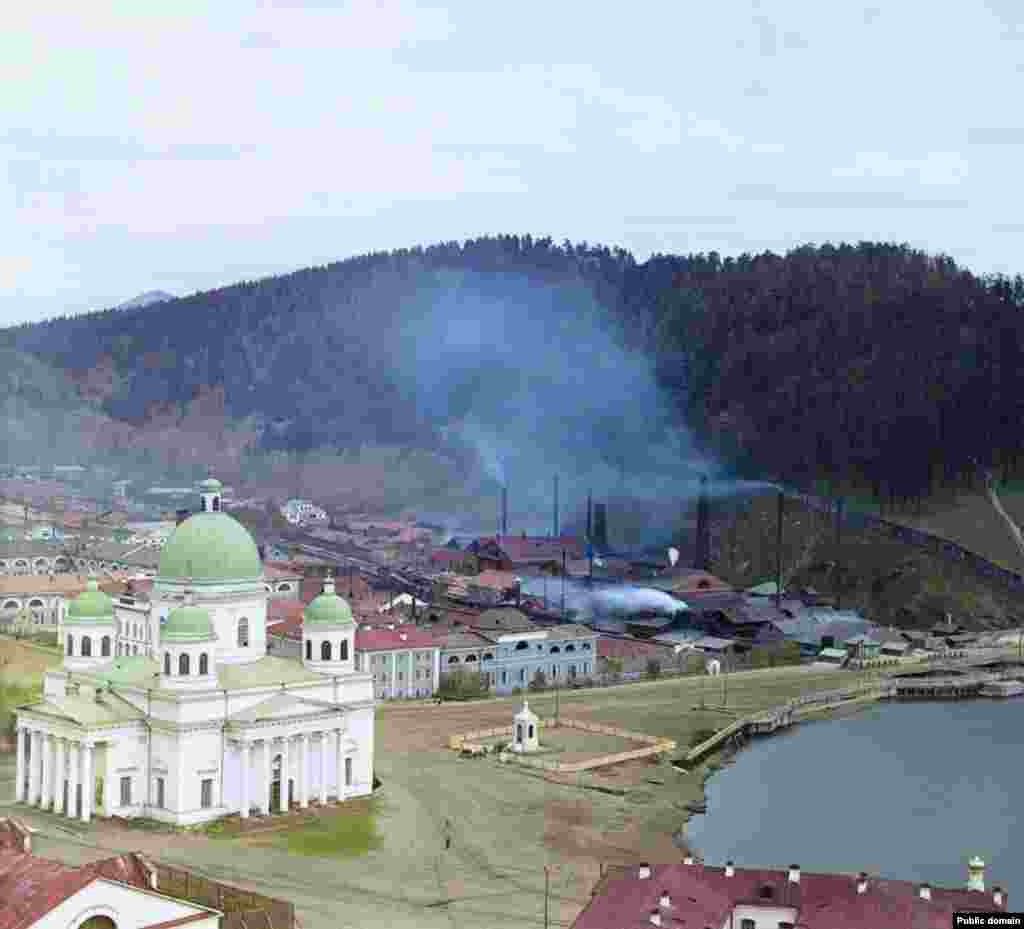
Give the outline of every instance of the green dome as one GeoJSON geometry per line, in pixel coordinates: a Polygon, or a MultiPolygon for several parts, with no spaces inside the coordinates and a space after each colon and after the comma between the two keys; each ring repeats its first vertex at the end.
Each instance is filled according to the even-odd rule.
{"type": "Polygon", "coordinates": [[[221,482],[213,478],[209,478],[199,483],[199,487],[202,491],[211,492],[217,492],[222,490],[223,486],[221,482]]]}
{"type": "Polygon", "coordinates": [[[70,602],[64,622],[66,624],[114,624],[113,601],[111,597],[99,590],[98,582],[94,579],[89,579],[86,591],[76,597],[70,602]]]}
{"type": "Polygon", "coordinates": [[[190,605],[185,605],[172,610],[169,614],[165,623],[161,626],[160,635],[160,643],[171,642],[189,642],[207,640],[215,637],[212,621],[207,610],[201,607],[190,605]]]}
{"type": "Polygon", "coordinates": [[[335,594],[332,580],[328,579],[325,583],[323,592],[308,604],[303,611],[303,625],[310,625],[319,624],[326,625],[350,625],[355,623],[350,606],[347,601],[335,594]]]}
{"type": "Polygon", "coordinates": [[[248,530],[232,517],[222,512],[200,512],[189,517],[176,528],[161,552],[157,574],[158,579],[193,579],[197,581],[212,581],[262,578],[262,566],[256,545],[248,530]]]}

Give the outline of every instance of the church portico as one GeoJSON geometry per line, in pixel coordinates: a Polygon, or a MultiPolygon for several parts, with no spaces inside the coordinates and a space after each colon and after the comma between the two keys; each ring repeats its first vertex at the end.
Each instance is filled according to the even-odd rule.
{"type": "Polygon", "coordinates": [[[96,741],[86,736],[61,734],[39,726],[24,723],[16,729],[16,801],[87,823],[91,821],[97,786],[95,757],[97,746],[96,741]]]}

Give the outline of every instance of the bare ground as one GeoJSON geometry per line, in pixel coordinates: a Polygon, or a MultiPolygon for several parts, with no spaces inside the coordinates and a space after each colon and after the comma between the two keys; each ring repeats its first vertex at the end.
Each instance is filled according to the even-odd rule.
{"type": "MultiPolygon", "coordinates": [[[[304,929],[342,929],[386,925],[399,929],[522,929],[543,925],[545,866],[551,866],[551,926],[568,926],[588,899],[602,863],[679,860],[671,836],[687,819],[682,805],[703,795],[703,769],[681,774],[667,763],[637,762],[601,772],[585,780],[592,785],[625,785],[634,788],[626,797],[554,782],[487,758],[465,759],[446,747],[449,734],[509,723],[520,701],[513,698],[470,704],[381,707],[378,713],[376,770],[381,782],[383,846],[357,859],[326,859],[294,856],[244,840],[212,839],[200,834],[156,834],[109,823],[76,824],[20,806],[0,805],[0,816],[15,813],[41,829],[35,845],[39,853],[73,862],[93,859],[118,851],[138,850],[212,878],[294,901],[304,929]],[[445,820],[453,840],[450,850],[444,848],[445,820]]],[[[677,740],[681,754],[695,731],[727,724],[733,716],[710,710],[697,710],[700,680],[686,679],[651,682],[561,696],[561,713],[677,740]]],[[[775,704],[801,691],[839,686],[835,672],[816,673],[796,668],[731,674],[727,693],[729,708],[751,709],[775,704]]],[[[14,757],[7,755],[0,764],[0,797],[12,797],[14,757]]],[[[553,699],[545,694],[530,695],[531,705],[540,716],[552,715],[553,699]]]]}

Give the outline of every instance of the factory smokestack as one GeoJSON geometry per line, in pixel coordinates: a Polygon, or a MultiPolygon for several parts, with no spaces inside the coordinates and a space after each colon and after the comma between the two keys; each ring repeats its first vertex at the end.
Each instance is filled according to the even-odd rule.
{"type": "Polygon", "coordinates": [[[501,532],[502,536],[508,536],[508,490],[507,484],[502,487],[501,504],[501,532]]]}
{"type": "Polygon", "coordinates": [[[557,538],[559,535],[559,478],[557,474],[554,477],[554,497],[553,520],[553,537],[557,538]]]}
{"type": "Polygon", "coordinates": [[[593,540],[592,505],[592,492],[588,492],[587,505],[586,537],[589,543],[593,540]]]}
{"type": "Polygon", "coordinates": [[[607,535],[607,527],[606,504],[597,502],[594,506],[594,545],[600,552],[608,547],[607,535]]]}
{"type": "Polygon", "coordinates": [[[694,569],[710,571],[710,541],[709,508],[708,497],[706,488],[708,479],[706,475],[702,475],[700,480],[701,488],[698,505],[694,569]]]}

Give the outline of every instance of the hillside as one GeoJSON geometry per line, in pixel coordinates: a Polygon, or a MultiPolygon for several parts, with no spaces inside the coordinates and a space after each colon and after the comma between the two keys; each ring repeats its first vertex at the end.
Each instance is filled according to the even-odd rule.
{"type": "MultiPolygon", "coordinates": [[[[928,629],[951,612],[955,619],[971,629],[1007,628],[1024,624],[1024,605],[1000,586],[978,578],[969,571],[931,553],[891,539],[881,533],[844,526],[837,546],[833,522],[827,517],[787,499],[783,524],[783,583],[812,588],[831,598],[838,591],[841,607],[859,609],[864,616],[881,624],[913,629],[928,629]]],[[[719,576],[742,589],[776,577],[776,496],[766,495],[751,500],[737,514],[717,513],[713,518],[713,568],[719,576]]]]}
{"type": "Polygon", "coordinates": [[[609,493],[630,479],[653,496],[671,491],[644,478],[645,469],[678,479],[678,464],[708,469],[704,448],[750,477],[778,476],[790,483],[848,480],[894,502],[921,498],[964,481],[974,455],[996,464],[1005,479],[1017,473],[1020,431],[1008,427],[1024,414],[1024,279],[979,279],[947,259],[888,244],[806,246],[785,254],[656,256],[641,264],[621,249],[503,236],[370,255],[139,308],[113,310],[0,330],[0,343],[33,366],[40,384],[60,384],[34,397],[22,387],[20,404],[9,409],[11,457],[27,447],[74,441],[93,453],[186,476],[211,463],[226,474],[239,474],[271,452],[287,453],[290,465],[305,467],[295,454],[368,454],[370,459],[417,450],[429,456],[410,478],[409,488],[455,487],[472,472],[496,485],[507,479],[536,497],[556,466],[609,493]]]}

